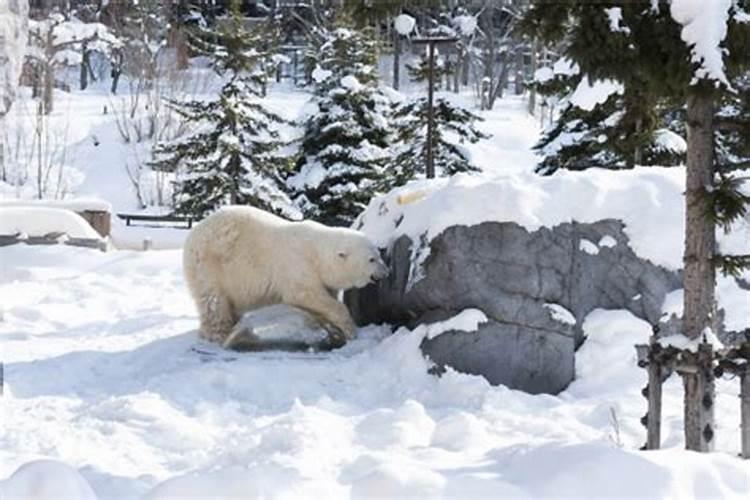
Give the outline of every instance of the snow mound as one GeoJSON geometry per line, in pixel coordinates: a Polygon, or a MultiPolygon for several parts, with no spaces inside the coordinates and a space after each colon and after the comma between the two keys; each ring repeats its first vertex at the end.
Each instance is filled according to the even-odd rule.
{"type": "Polygon", "coordinates": [[[79,215],[69,210],[59,208],[37,207],[20,207],[10,206],[8,207],[0,207],[0,234],[7,235],[21,234],[28,236],[42,236],[52,233],[61,232],[72,238],[101,239],[100,235],[79,215]]]}
{"type": "Polygon", "coordinates": [[[52,460],[39,460],[24,464],[20,467],[5,481],[0,486],[0,496],[5,500],[56,500],[60,499],[91,500],[96,500],[97,498],[88,482],[81,476],[77,470],[63,463],[52,460]]]}
{"type": "MultiPolygon", "coordinates": [[[[641,257],[673,270],[682,268],[684,170],[649,167],[614,172],[610,170],[590,169],[584,173],[567,171],[549,177],[527,174],[484,176],[457,175],[447,179],[414,181],[385,195],[374,198],[355,224],[382,248],[386,248],[400,236],[407,235],[414,241],[430,241],[447,228],[456,225],[470,226],[489,221],[514,222],[531,231],[572,221],[587,223],[609,218],[623,220],[633,250],[641,257]]],[[[748,232],[741,228],[726,235],[721,235],[723,248],[741,249],[747,245],[748,232]]],[[[596,250],[593,242],[587,249],[596,250]]]]}

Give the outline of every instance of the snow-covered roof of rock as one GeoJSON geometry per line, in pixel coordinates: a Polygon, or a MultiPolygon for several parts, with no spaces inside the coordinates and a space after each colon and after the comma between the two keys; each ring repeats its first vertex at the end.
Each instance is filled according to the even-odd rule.
{"type": "MultiPolygon", "coordinates": [[[[562,171],[553,176],[544,177],[532,173],[507,175],[483,176],[459,174],[450,178],[416,181],[373,199],[353,226],[364,231],[379,247],[386,247],[401,235],[409,235],[415,242],[424,234],[429,241],[454,224],[470,226],[489,221],[512,221],[530,230],[553,226],[570,221],[591,222],[611,218],[623,221],[633,249],[640,256],[670,269],[681,269],[684,234],[684,168],[639,167],[632,170],[615,171],[600,169],[590,169],[584,172],[562,171]]],[[[750,228],[739,227],[728,235],[720,235],[723,252],[745,253],[750,242],[750,228]]]]}

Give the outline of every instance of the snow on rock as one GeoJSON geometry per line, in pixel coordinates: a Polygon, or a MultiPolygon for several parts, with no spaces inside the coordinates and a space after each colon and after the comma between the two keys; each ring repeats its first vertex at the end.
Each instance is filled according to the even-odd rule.
{"type": "Polygon", "coordinates": [[[600,247],[604,247],[611,248],[616,246],[617,245],[617,241],[611,236],[607,235],[600,239],[600,240],[597,245],[600,247]]]}
{"type": "Polygon", "coordinates": [[[727,34],[727,24],[730,10],[733,4],[733,0],[714,0],[707,9],[705,0],[671,0],[670,13],[673,19],[682,26],[681,38],[691,50],[692,60],[700,66],[695,71],[693,83],[701,79],[714,80],[725,85],[730,86],[724,71],[723,55],[726,50],[720,46],[727,34]]]}
{"type": "Polygon", "coordinates": [[[587,111],[593,110],[595,106],[604,103],[612,94],[622,94],[625,88],[619,83],[613,80],[597,80],[592,83],[587,77],[582,78],[577,87],[569,98],[569,102],[573,105],[587,111]]]}
{"type": "Polygon", "coordinates": [[[662,318],[667,319],[673,316],[682,317],[683,313],[684,295],[684,289],[679,289],[671,292],[665,297],[662,307],[662,318]]]}
{"type": "Polygon", "coordinates": [[[667,129],[659,129],[655,131],[654,138],[654,143],[656,151],[665,151],[679,154],[683,154],[687,152],[687,142],[679,135],[667,129]]]}
{"type": "Polygon", "coordinates": [[[0,484],[0,496],[5,500],[56,500],[60,499],[91,500],[96,500],[97,497],[89,484],[80,474],[77,470],[61,462],[52,460],[37,460],[22,465],[6,480],[0,484]]]}
{"type": "Polygon", "coordinates": [[[569,310],[562,306],[558,304],[550,303],[545,303],[544,307],[550,311],[550,313],[555,320],[566,324],[575,325],[576,321],[575,317],[569,310]]]}
{"type": "MultiPolygon", "coordinates": [[[[414,241],[430,241],[449,227],[457,225],[471,226],[488,221],[515,222],[531,231],[544,227],[552,227],[568,221],[591,222],[611,218],[623,221],[631,246],[637,255],[672,270],[681,269],[684,233],[683,208],[684,170],[650,167],[637,169],[618,171],[590,169],[583,173],[567,171],[548,177],[533,174],[491,175],[483,176],[457,175],[448,179],[424,180],[412,182],[387,194],[374,198],[355,224],[382,248],[386,248],[401,235],[407,235],[414,241]]],[[[747,245],[747,231],[741,228],[726,235],[719,234],[723,248],[740,248],[747,245]]],[[[428,255],[418,255],[422,261],[428,255]]]]}
{"type": "Polygon", "coordinates": [[[81,216],[69,210],[59,208],[11,206],[7,207],[0,207],[0,234],[5,235],[19,234],[29,236],[42,236],[52,233],[61,232],[70,237],[101,240],[100,236],[81,216]]]}
{"type": "Polygon", "coordinates": [[[417,331],[423,328],[425,338],[431,339],[447,331],[454,331],[473,332],[477,330],[479,325],[488,321],[487,316],[481,310],[472,308],[464,310],[455,316],[446,320],[424,325],[418,328],[417,331]]]}
{"type": "Polygon", "coordinates": [[[589,240],[585,239],[581,239],[579,243],[579,249],[584,252],[590,255],[596,255],[599,253],[599,249],[597,245],[593,242],[589,240]]]}

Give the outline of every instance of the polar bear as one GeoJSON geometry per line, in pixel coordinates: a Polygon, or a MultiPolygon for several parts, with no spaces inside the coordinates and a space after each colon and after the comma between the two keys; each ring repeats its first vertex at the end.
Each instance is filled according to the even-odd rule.
{"type": "Polygon", "coordinates": [[[209,340],[222,343],[245,312],[273,304],[286,304],[307,310],[338,332],[332,334],[336,343],[342,344],[354,335],[355,325],[345,305],[337,300],[338,291],[364,286],[387,275],[387,270],[375,245],[362,233],[353,229],[328,227],[312,221],[291,222],[259,209],[245,206],[227,206],[212,214],[193,228],[185,241],[183,252],[183,270],[189,290],[199,312],[201,336],[209,340]]]}

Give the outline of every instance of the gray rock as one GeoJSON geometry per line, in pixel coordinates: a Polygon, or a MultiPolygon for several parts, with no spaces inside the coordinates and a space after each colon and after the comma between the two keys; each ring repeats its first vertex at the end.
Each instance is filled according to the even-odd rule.
{"type": "Polygon", "coordinates": [[[276,304],[245,313],[235,326],[228,338],[224,341],[223,347],[238,351],[253,351],[282,350],[286,351],[329,350],[343,345],[343,341],[337,336],[338,332],[331,332],[312,314],[302,309],[284,304],[276,304]]]}
{"type": "Polygon", "coordinates": [[[597,308],[630,310],[633,314],[652,323],[659,322],[664,295],[682,286],[680,275],[638,257],[628,245],[628,238],[620,221],[610,219],[588,224],[571,222],[531,232],[512,222],[488,222],[472,226],[452,226],[429,242],[430,254],[423,264],[421,279],[409,285],[414,243],[404,235],[384,252],[391,272],[388,279],[364,289],[347,293],[346,301],[359,324],[386,322],[413,327],[418,324],[447,317],[467,308],[480,308],[492,320],[475,333],[448,332],[424,344],[422,349],[437,363],[450,365],[462,371],[483,374],[492,382],[527,391],[557,393],[573,379],[574,349],[583,342],[582,321],[588,313],[597,308]],[[576,320],[574,325],[555,319],[546,304],[557,304],[568,310],[576,320]],[[597,245],[607,235],[613,246],[597,245]],[[581,250],[582,246],[591,249],[594,254],[581,250]]]}

